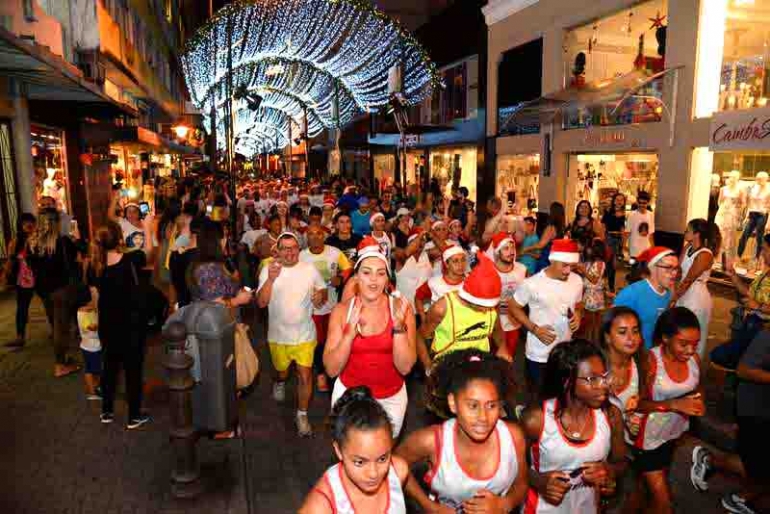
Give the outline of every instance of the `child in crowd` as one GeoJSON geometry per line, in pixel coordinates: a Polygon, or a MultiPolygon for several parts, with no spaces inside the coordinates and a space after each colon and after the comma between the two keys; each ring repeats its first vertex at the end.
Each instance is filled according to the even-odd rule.
{"type": "MultiPolygon", "coordinates": [[[[536,232],[537,223],[534,217],[529,216],[524,218],[524,238],[521,244],[521,248],[525,248],[537,245],[539,238],[536,232]]],[[[527,275],[530,276],[534,275],[536,271],[536,265],[539,254],[540,253],[529,252],[519,255],[517,261],[525,265],[528,271],[527,275]]]]}
{"type": "Polygon", "coordinates": [[[578,269],[579,273],[583,278],[584,289],[583,298],[585,313],[580,331],[580,337],[595,343],[600,342],[601,317],[606,306],[605,301],[605,274],[606,264],[605,259],[606,246],[599,238],[592,241],[586,241],[583,249],[582,262],[578,269]]]}
{"type": "Polygon", "coordinates": [[[98,311],[91,304],[78,310],[77,317],[81,340],[80,347],[85,364],[84,381],[86,396],[87,400],[101,400],[100,381],[102,362],[102,348],[98,333],[98,311]]]}

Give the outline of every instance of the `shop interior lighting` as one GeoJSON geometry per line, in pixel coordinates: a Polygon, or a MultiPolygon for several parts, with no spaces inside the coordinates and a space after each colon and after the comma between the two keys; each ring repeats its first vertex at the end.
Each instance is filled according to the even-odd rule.
{"type": "MultiPolygon", "coordinates": [[[[358,112],[377,112],[389,102],[388,72],[396,63],[403,66],[403,97],[408,106],[417,104],[430,95],[432,89],[441,85],[440,75],[424,49],[411,34],[367,0],[236,0],[222,9],[187,42],[182,58],[182,66],[193,103],[208,119],[213,108],[218,111],[217,120],[223,118],[222,109],[226,102],[226,86],[231,73],[232,83],[251,92],[258,91],[263,100],[253,111],[265,106],[284,112],[285,116],[296,120],[303,119],[303,105],[308,111],[308,136],[313,137],[325,129],[337,129],[351,121],[358,112]],[[228,68],[228,27],[231,29],[232,67],[228,68]]],[[[244,96],[233,109],[234,118],[238,118],[238,110],[256,106],[244,96]]],[[[234,136],[247,127],[234,128],[234,136]]],[[[205,125],[210,131],[211,124],[209,120],[205,125]]]]}

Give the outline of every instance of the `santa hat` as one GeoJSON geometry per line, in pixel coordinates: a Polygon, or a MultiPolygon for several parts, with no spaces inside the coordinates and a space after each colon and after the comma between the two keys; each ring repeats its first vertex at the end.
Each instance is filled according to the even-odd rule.
{"type": "Polygon", "coordinates": [[[637,257],[638,261],[647,263],[648,267],[651,267],[668,255],[673,255],[674,251],[666,247],[658,246],[650,247],[637,257]]]}
{"type": "Polygon", "coordinates": [[[376,219],[381,218],[384,220],[385,218],[384,214],[380,212],[378,212],[373,214],[370,218],[370,226],[373,227],[376,220],[376,219]]]}
{"type": "Polygon", "coordinates": [[[570,264],[577,264],[579,261],[579,250],[577,242],[566,238],[564,239],[557,239],[552,242],[551,250],[549,256],[549,261],[554,262],[553,261],[570,264]]]}
{"type": "Polygon", "coordinates": [[[333,209],[335,208],[335,202],[330,198],[324,199],[323,206],[325,208],[327,207],[333,209]]]}
{"type": "Polygon", "coordinates": [[[373,250],[380,251],[381,253],[381,248],[377,240],[370,236],[365,236],[357,246],[357,252],[359,256],[364,253],[373,250]]]}
{"type": "Polygon", "coordinates": [[[462,227],[462,223],[461,221],[457,219],[454,219],[450,221],[448,226],[451,228],[454,224],[457,224],[461,226],[459,227],[462,227]]]}
{"type": "Polygon", "coordinates": [[[442,253],[442,259],[445,264],[449,259],[457,255],[464,254],[465,250],[461,246],[454,243],[449,243],[442,253]]]}
{"type": "Polygon", "coordinates": [[[414,227],[410,232],[408,238],[408,243],[410,243],[416,238],[421,236],[424,231],[421,227],[414,227]]]}
{"type": "Polygon", "coordinates": [[[502,289],[502,283],[494,263],[484,254],[478,251],[477,256],[478,262],[465,280],[458,293],[461,298],[470,303],[484,307],[494,307],[498,305],[502,289]]]}
{"type": "Polygon", "coordinates": [[[509,233],[503,232],[499,232],[492,237],[491,243],[491,247],[496,254],[507,244],[511,243],[515,246],[515,241],[509,233]]]}
{"type": "Polygon", "coordinates": [[[434,222],[433,222],[431,226],[431,230],[435,230],[439,227],[443,225],[445,226],[447,224],[442,220],[438,220],[434,222]]]}

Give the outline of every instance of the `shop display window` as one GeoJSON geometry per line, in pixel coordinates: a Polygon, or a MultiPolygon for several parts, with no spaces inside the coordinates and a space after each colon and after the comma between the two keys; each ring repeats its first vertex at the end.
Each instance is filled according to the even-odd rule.
{"type": "Polygon", "coordinates": [[[64,135],[63,131],[35,125],[31,125],[31,149],[34,175],[33,180],[36,204],[43,195],[54,199],[59,210],[63,212],[69,212],[69,184],[66,163],[66,156],[64,135]]]}
{"type": "Polygon", "coordinates": [[[529,155],[506,155],[498,156],[497,161],[496,184],[496,197],[508,197],[509,193],[515,193],[514,208],[517,214],[526,215],[537,211],[538,203],[538,192],[540,168],[540,154],[531,154],[529,155]]]}
{"type": "Polygon", "coordinates": [[[663,101],[663,77],[656,79],[627,97],[629,81],[622,79],[634,73],[642,77],[652,75],[665,69],[665,57],[667,25],[667,0],[654,0],[638,4],[632,7],[567,31],[565,35],[565,48],[564,69],[565,83],[575,94],[570,106],[563,110],[562,124],[564,129],[584,128],[592,126],[607,126],[661,121],[665,108],[663,101]],[[580,95],[582,89],[593,91],[590,95],[580,95]]]}
{"type": "Polygon", "coordinates": [[[609,206],[614,195],[619,192],[625,195],[627,209],[631,210],[640,191],[647,191],[651,196],[650,206],[654,210],[657,200],[658,168],[658,155],[649,153],[627,154],[580,154],[570,156],[567,198],[567,219],[572,219],[576,205],[582,200],[587,200],[591,203],[594,217],[599,217],[609,206]]]}
{"type": "Polygon", "coordinates": [[[477,165],[477,151],[475,147],[460,148],[432,151],[430,155],[430,172],[431,180],[435,179],[443,195],[449,195],[454,187],[468,187],[470,200],[476,203],[477,165]]]}

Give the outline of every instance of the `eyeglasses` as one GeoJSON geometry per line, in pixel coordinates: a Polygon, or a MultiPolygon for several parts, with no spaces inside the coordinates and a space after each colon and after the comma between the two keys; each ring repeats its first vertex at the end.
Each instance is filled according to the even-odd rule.
{"type": "Polygon", "coordinates": [[[660,269],[667,273],[674,273],[678,271],[678,266],[657,265],[655,265],[655,267],[660,269]]]}
{"type": "Polygon", "coordinates": [[[604,374],[585,377],[580,376],[576,377],[579,380],[584,380],[590,388],[599,388],[609,386],[612,378],[611,372],[608,371],[604,374]]]}

